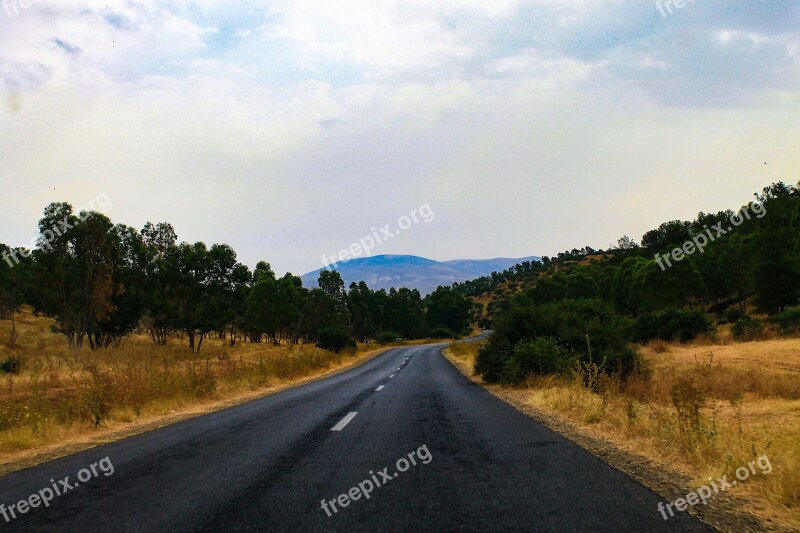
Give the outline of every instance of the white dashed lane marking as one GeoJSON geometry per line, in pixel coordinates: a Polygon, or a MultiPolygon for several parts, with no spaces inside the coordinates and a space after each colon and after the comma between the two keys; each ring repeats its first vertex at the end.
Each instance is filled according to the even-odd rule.
{"type": "Polygon", "coordinates": [[[357,412],[351,412],[347,415],[338,423],[330,431],[340,431],[346,427],[349,423],[357,414],[357,412]]]}

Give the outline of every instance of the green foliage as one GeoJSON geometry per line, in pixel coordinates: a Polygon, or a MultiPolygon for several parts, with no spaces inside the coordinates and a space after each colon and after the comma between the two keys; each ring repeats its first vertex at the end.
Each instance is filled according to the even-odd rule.
{"type": "Polygon", "coordinates": [[[398,333],[390,331],[383,331],[379,333],[375,336],[375,338],[379,344],[388,344],[393,343],[398,341],[402,337],[398,333]]]}
{"type": "Polygon", "coordinates": [[[797,305],[800,298],[800,232],[797,227],[800,222],[800,189],[780,183],[767,187],[759,198],[766,209],[766,214],[759,222],[753,243],[753,280],[755,288],[755,303],[762,312],[773,314],[779,313],[792,306],[797,305]]]}
{"type": "Polygon", "coordinates": [[[320,331],[318,335],[318,340],[316,346],[322,349],[336,353],[340,353],[347,348],[355,348],[355,342],[345,330],[335,327],[329,327],[320,331]]]}
{"type": "Polygon", "coordinates": [[[701,334],[714,333],[714,327],[709,318],[700,311],[687,311],[676,309],[667,309],[669,310],[642,314],[633,324],[631,328],[631,339],[637,342],[645,342],[655,339],[659,339],[667,341],[677,340],[686,343],[701,334]]]}
{"type": "MultiPolygon", "coordinates": [[[[596,261],[588,256],[595,251],[587,249],[562,253],[553,259],[545,257],[535,268],[517,274],[512,270],[454,287],[469,295],[478,287],[489,293],[507,281],[518,282],[531,300],[543,304],[569,299],[598,297],[611,303],[617,312],[631,317],[674,309],[716,312],[737,304],[744,313],[753,304],[762,312],[775,315],[800,303],[800,187],[779,182],[764,188],[761,194],[756,194],[757,202],[751,202],[739,209],[700,214],[692,221],[669,221],[644,234],[640,248],[630,238],[622,239],[616,248],[602,253],[605,259],[596,261]],[[689,250],[679,262],[671,256],[674,249],[685,247],[689,250]]],[[[488,306],[490,320],[505,305],[506,299],[494,299],[488,306]]]]}
{"type": "Polygon", "coordinates": [[[742,317],[746,314],[740,309],[736,307],[732,307],[726,311],[725,316],[725,320],[729,323],[735,323],[742,317]]]}
{"type": "Polygon", "coordinates": [[[416,339],[423,338],[427,335],[426,317],[426,307],[418,290],[407,288],[373,291],[362,280],[359,284],[352,283],[347,298],[347,309],[350,315],[354,335],[361,340],[376,336],[379,332],[386,331],[397,333],[396,337],[416,339]]]}
{"type": "Polygon", "coordinates": [[[425,338],[427,331],[425,320],[425,305],[418,290],[405,288],[396,289],[392,288],[388,293],[382,290],[375,293],[378,302],[378,306],[382,309],[380,330],[398,332],[400,337],[412,339],[425,338]]]}
{"type": "Polygon", "coordinates": [[[436,326],[429,331],[429,337],[436,339],[458,339],[460,336],[456,333],[448,328],[444,326],[436,326]]]}
{"type": "Polygon", "coordinates": [[[690,222],[676,220],[661,224],[658,228],[650,231],[645,234],[642,239],[642,246],[652,253],[658,252],[667,249],[682,246],[684,242],[691,240],[692,233],[690,222]]]}
{"type": "Polygon", "coordinates": [[[17,374],[21,371],[22,367],[22,361],[19,357],[15,355],[11,355],[1,362],[0,363],[0,373],[11,374],[17,374]]]}
{"type": "Polygon", "coordinates": [[[775,316],[774,321],[779,325],[782,334],[787,335],[795,334],[800,332],[800,306],[790,308],[775,316]]]}
{"type": "Polygon", "coordinates": [[[513,382],[518,382],[531,374],[544,375],[562,373],[570,369],[573,364],[573,358],[563,349],[559,345],[555,339],[548,337],[537,337],[537,338],[520,341],[514,348],[513,355],[506,363],[506,375],[504,381],[513,382]]]}
{"type": "Polygon", "coordinates": [[[516,383],[531,373],[552,373],[571,367],[578,361],[595,364],[605,373],[615,373],[626,377],[638,367],[638,358],[635,351],[625,342],[627,322],[606,303],[599,300],[565,300],[561,302],[539,305],[524,296],[513,301],[509,311],[499,316],[495,323],[495,332],[477,356],[475,370],[490,382],[516,383]]]}
{"type": "Polygon", "coordinates": [[[439,287],[424,300],[427,308],[426,321],[429,328],[441,328],[459,333],[469,329],[472,303],[465,297],[449,287],[439,287]]]}
{"type": "Polygon", "coordinates": [[[736,339],[742,342],[752,341],[759,337],[763,329],[763,325],[760,321],[749,315],[743,315],[737,319],[732,328],[732,333],[736,339]]]}
{"type": "Polygon", "coordinates": [[[461,294],[468,296],[475,297],[485,293],[494,292],[499,294],[506,291],[498,289],[498,285],[508,281],[516,280],[523,281],[535,279],[538,274],[546,267],[549,262],[548,258],[543,258],[543,261],[524,261],[500,273],[494,272],[489,276],[484,276],[476,279],[463,282],[457,282],[452,285],[453,289],[461,294]]]}

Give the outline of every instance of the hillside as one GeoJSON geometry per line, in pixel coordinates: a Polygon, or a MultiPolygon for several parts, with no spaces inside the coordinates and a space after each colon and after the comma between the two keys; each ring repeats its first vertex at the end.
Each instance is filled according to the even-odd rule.
{"type": "MultiPolygon", "coordinates": [[[[381,255],[355,259],[333,265],[345,282],[345,286],[349,286],[351,282],[365,281],[370,288],[375,290],[406,287],[418,289],[422,294],[428,294],[440,286],[448,286],[455,282],[462,282],[502,271],[520,262],[541,259],[536,257],[451,260],[442,262],[420,257],[407,255],[381,255]]],[[[316,287],[321,269],[306,274],[301,277],[304,287],[316,287]]]]}

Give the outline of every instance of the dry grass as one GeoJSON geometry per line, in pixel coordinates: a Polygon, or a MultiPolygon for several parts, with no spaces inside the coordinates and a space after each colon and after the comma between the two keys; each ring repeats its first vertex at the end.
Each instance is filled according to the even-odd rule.
{"type": "MultiPolygon", "coordinates": [[[[730,492],[748,502],[748,511],[793,528],[800,528],[800,339],[791,339],[737,344],[684,346],[653,343],[642,349],[647,370],[625,382],[599,377],[591,391],[582,385],[586,376],[533,378],[518,392],[530,406],[572,422],[591,434],[607,439],[621,447],[687,475],[699,486],[707,483],[708,477],[731,476],[736,469],[766,453],[774,469],[771,474],[751,477],[730,492]]],[[[470,376],[478,346],[465,344],[452,346],[449,355],[470,376]]]]}
{"type": "Polygon", "coordinates": [[[167,348],[156,347],[146,336],[133,336],[123,346],[95,352],[85,349],[69,352],[64,337],[50,332],[51,320],[33,317],[28,309],[16,318],[20,336],[13,348],[5,345],[10,329],[9,321],[0,321],[0,363],[10,357],[17,357],[23,362],[20,374],[0,374],[0,461],[55,444],[62,444],[110,429],[148,423],[157,418],[187,412],[225,400],[254,395],[354,364],[379,350],[357,350],[336,354],[310,346],[274,346],[270,344],[238,344],[233,348],[221,340],[206,341],[200,354],[190,353],[184,340],[172,340],[167,348]]]}

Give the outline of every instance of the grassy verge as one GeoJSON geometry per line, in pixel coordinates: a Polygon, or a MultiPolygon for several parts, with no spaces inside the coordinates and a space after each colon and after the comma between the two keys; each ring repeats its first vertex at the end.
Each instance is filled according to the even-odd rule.
{"type": "MultiPolygon", "coordinates": [[[[487,386],[490,390],[521,405],[565,421],[585,432],[663,466],[685,480],[689,490],[708,484],[708,477],[733,476],[736,469],[767,453],[773,469],[769,474],[753,476],[729,490],[745,506],[737,511],[758,516],[776,527],[800,531],[800,340],[791,339],[728,345],[684,346],[658,343],[642,348],[647,370],[625,382],[615,379],[581,374],[532,378],[522,388],[487,386]],[[586,379],[592,381],[592,388],[585,388],[586,379]]],[[[474,358],[479,348],[475,343],[453,344],[447,351],[448,357],[467,375],[480,382],[473,372],[474,358]]]]}
{"type": "MultiPolygon", "coordinates": [[[[20,336],[14,347],[0,346],[0,361],[20,361],[20,372],[0,372],[0,474],[110,441],[249,400],[347,369],[380,353],[384,348],[365,348],[335,354],[310,346],[274,346],[270,344],[236,344],[233,348],[221,340],[206,341],[200,354],[191,353],[182,341],[174,340],[167,348],[157,347],[145,336],[133,336],[123,346],[95,352],[86,349],[70,352],[62,336],[50,333],[50,320],[32,317],[28,310],[16,318],[20,336]]],[[[0,325],[0,336],[4,336],[9,325],[2,321],[0,325]]]]}

